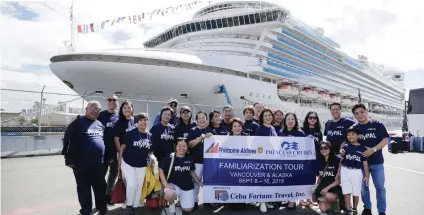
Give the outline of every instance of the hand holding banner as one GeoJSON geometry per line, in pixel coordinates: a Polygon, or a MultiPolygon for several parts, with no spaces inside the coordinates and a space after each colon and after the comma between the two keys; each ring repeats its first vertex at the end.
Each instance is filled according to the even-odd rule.
{"type": "Polygon", "coordinates": [[[314,187],[316,178],[316,155],[314,142],[311,138],[305,137],[264,137],[242,136],[214,136],[205,140],[204,165],[203,177],[204,181],[204,203],[227,203],[260,202],[293,201],[303,199],[310,199],[312,195],[312,188],[314,187]]]}

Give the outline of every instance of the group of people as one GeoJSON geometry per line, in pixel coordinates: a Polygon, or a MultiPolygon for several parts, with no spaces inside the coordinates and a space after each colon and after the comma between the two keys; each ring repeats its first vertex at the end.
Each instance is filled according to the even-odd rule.
{"type": "MultiPolygon", "coordinates": [[[[377,207],[380,215],[384,215],[386,210],[386,196],[384,184],[384,171],[382,150],[388,143],[388,134],[383,124],[368,118],[366,107],[361,104],[355,105],[351,110],[358,122],[341,117],[341,105],[335,102],[329,106],[333,119],[325,123],[324,134],[328,139],[324,141],[318,114],[313,111],[307,113],[303,125],[299,125],[298,119],[295,113],[284,113],[279,110],[270,110],[259,103],[243,108],[244,121],[234,117],[233,108],[227,104],[222,110],[223,119],[220,111],[213,111],[208,114],[202,111],[193,114],[188,106],[178,107],[178,101],[172,98],[155,118],[150,131],[148,127],[150,120],[146,113],[134,114],[134,106],[126,100],[118,108],[118,99],[115,94],[107,98],[108,109],[101,111],[100,102],[92,101],[88,103],[85,114],[72,122],[65,133],[63,153],[66,165],[73,169],[77,185],[78,198],[81,205],[80,213],[84,215],[92,213],[91,186],[94,192],[97,210],[103,215],[107,212],[107,204],[111,205],[111,192],[120,171],[126,184],[126,197],[125,210],[126,214],[137,214],[135,208],[141,207],[140,198],[147,166],[151,160],[159,162],[159,174],[165,198],[169,203],[169,211],[175,214],[175,202],[177,198],[184,214],[198,209],[199,189],[202,185],[203,165],[203,140],[213,135],[254,136],[279,136],[310,137],[314,139],[317,156],[317,185],[312,199],[299,201],[304,206],[318,204],[322,212],[329,212],[338,201],[339,208],[352,213],[356,212],[360,192],[365,207],[362,214],[371,215],[371,203],[368,182],[370,174],[377,192],[377,207]],[[351,193],[353,197],[353,205],[349,204],[351,193]],[[107,181],[104,180],[108,169],[109,171],[107,181]]],[[[262,202],[259,207],[262,212],[282,204],[273,202],[262,202]]],[[[288,202],[283,205],[289,210],[296,209],[296,202],[288,202]]]]}

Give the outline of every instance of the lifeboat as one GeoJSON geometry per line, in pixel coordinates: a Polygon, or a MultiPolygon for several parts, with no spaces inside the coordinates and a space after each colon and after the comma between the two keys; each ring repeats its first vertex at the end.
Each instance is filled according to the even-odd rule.
{"type": "Polygon", "coordinates": [[[318,93],[314,90],[308,87],[305,87],[301,92],[301,97],[304,99],[311,99],[309,100],[317,99],[318,97],[318,93]]]}
{"type": "Polygon", "coordinates": [[[318,100],[320,101],[329,102],[330,100],[330,95],[324,91],[319,91],[318,94],[318,100]]]}
{"type": "Polygon", "coordinates": [[[278,88],[278,95],[282,97],[289,97],[298,96],[299,92],[299,89],[291,84],[286,84],[286,83],[284,84],[280,84],[278,88]]]}
{"type": "Polygon", "coordinates": [[[339,97],[337,94],[330,94],[330,102],[335,102],[340,103],[341,101],[340,95],[339,97]]]}

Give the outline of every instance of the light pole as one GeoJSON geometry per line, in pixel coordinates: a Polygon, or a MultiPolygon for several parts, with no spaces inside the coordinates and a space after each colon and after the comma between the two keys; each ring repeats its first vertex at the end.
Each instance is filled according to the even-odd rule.
{"type": "Polygon", "coordinates": [[[40,101],[39,109],[38,118],[38,136],[41,136],[41,117],[42,111],[41,113],[43,106],[43,99],[45,102],[45,98],[43,96],[44,91],[45,87],[45,85],[44,85],[41,92],[40,101]]]}

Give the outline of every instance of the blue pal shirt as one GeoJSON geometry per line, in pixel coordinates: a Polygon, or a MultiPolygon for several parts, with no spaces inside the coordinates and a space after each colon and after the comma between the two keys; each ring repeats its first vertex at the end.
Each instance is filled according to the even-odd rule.
{"type": "MultiPolygon", "coordinates": [[[[194,189],[193,179],[190,173],[190,171],[194,171],[195,169],[195,164],[193,160],[190,156],[187,155],[181,158],[176,156],[175,157],[174,164],[172,169],[171,170],[170,178],[169,178],[167,182],[173,184],[177,186],[181,189],[186,191],[194,189]]],[[[160,168],[164,171],[165,177],[167,176],[171,162],[171,155],[169,155],[164,158],[160,163],[160,168]]]]}
{"type": "Polygon", "coordinates": [[[121,120],[119,119],[115,124],[115,137],[119,137],[119,140],[121,144],[122,144],[125,134],[129,131],[135,129],[133,128],[137,128],[137,126],[133,117],[130,119],[121,120]]]}
{"type": "Polygon", "coordinates": [[[225,123],[223,122],[222,122],[219,127],[215,128],[217,127],[212,127],[212,129],[214,129],[217,135],[228,135],[229,133],[228,127],[226,125],[222,125],[225,123]]]}
{"type": "MultiPolygon", "coordinates": [[[[216,136],[216,132],[212,128],[208,127],[201,129],[196,126],[191,129],[190,130],[188,134],[187,141],[187,143],[199,137],[203,134],[211,133],[216,136]]],[[[195,163],[202,164],[203,164],[204,141],[205,140],[202,140],[193,148],[191,150],[192,155],[195,163]]]]}
{"type": "Polygon", "coordinates": [[[292,130],[290,131],[286,130],[288,131],[281,130],[281,131],[278,136],[289,137],[305,137],[305,133],[303,131],[299,130],[292,130]]]}
{"type": "Polygon", "coordinates": [[[165,126],[160,123],[157,123],[159,124],[155,124],[150,130],[151,135],[152,133],[152,141],[154,154],[159,161],[163,158],[168,155],[174,151],[174,131],[175,127],[171,124],[169,124],[165,126]]]}
{"type": "Polygon", "coordinates": [[[263,126],[265,125],[260,125],[255,132],[254,136],[278,136],[277,132],[276,132],[274,127],[273,126],[269,127],[263,126]]]}
{"type": "Polygon", "coordinates": [[[363,167],[363,161],[364,161],[368,160],[362,154],[363,152],[367,150],[365,146],[359,144],[355,145],[349,143],[344,145],[343,149],[345,150],[345,154],[342,161],[342,166],[345,166],[349,168],[360,169],[363,167]]]}
{"type": "Polygon", "coordinates": [[[244,128],[242,132],[244,134],[242,135],[249,136],[254,136],[255,132],[260,126],[259,124],[252,120],[246,120],[244,124],[244,128]]]}
{"type": "Polygon", "coordinates": [[[147,160],[149,152],[152,150],[151,136],[152,136],[150,132],[142,133],[137,129],[133,129],[125,134],[124,140],[122,144],[127,145],[122,155],[124,162],[133,167],[141,168],[147,166],[147,160]]]}
{"type": "MultiPolygon", "coordinates": [[[[370,148],[372,148],[379,144],[384,138],[388,138],[389,136],[387,131],[385,127],[381,122],[376,121],[372,120],[374,121],[370,121],[366,124],[355,124],[354,127],[360,130],[359,141],[360,144],[370,148]]],[[[369,164],[380,164],[384,163],[384,159],[383,155],[382,150],[377,150],[374,154],[369,157],[368,160],[369,164]]]]}
{"type": "Polygon", "coordinates": [[[197,125],[196,122],[191,122],[190,124],[180,123],[175,127],[174,138],[175,140],[180,137],[187,138],[189,130],[197,125]]]}
{"type": "Polygon", "coordinates": [[[340,160],[338,157],[334,156],[333,159],[329,160],[327,163],[322,161],[317,162],[318,172],[318,176],[322,177],[321,178],[321,183],[326,184],[330,184],[334,182],[336,178],[337,172],[338,174],[338,169],[340,164],[340,160]]]}
{"type": "Polygon", "coordinates": [[[325,124],[324,134],[327,136],[327,141],[329,141],[332,145],[333,151],[337,154],[339,154],[340,149],[341,145],[344,141],[347,141],[347,129],[352,126],[355,122],[349,119],[345,118],[342,118],[336,122],[332,120],[328,120],[325,124]]]}
{"type": "Polygon", "coordinates": [[[231,130],[230,125],[230,123],[226,123],[224,119],[222,119],[220,126],[221,127],[224,129],[225,129],[229,132],[231,130]]]}
{"type": "Polygon", "coordinates": [[[82,144],[81,145],[81,159],[77,162],[82,166],[89,167],[103,164],[104,160],[104,155],[105,147],[103,139],[104,131],[104,127],[100,121],[96,120],[91,120],[83,116],[80,119],[77,135],[81,135],[82,144]]]}
{"type": "Polygon", "coordinates": [[[115,157],[117,152],[114,143],[115,130],[114,132],[115,125],[118,120],[119,116],[117,112],[110,113],[108,110],[105,110],[100,112],[98,119],[103,125],[105,127],[104,134],[105,152],[108,156],[115,157]]]}

